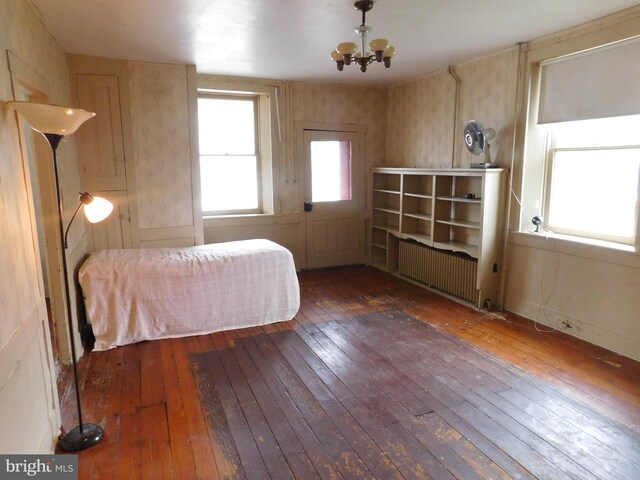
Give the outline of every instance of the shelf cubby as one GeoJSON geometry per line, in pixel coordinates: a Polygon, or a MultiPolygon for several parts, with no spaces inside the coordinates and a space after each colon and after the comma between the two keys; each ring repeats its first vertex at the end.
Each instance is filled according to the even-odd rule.
{"type": "MultiPolygon", "coordinates": [[[[417,268],[413,265],[410,269],[412,273],[408,274],[398,267],[399,245],[403,242],[414,242],[412,249],[436,249],[454,256],[461,255],[478,267],[473,269],[473,284],[477,286],[477,298],[473,294],[473,302],[478,306],[496,303],[501,242],[501,230],[502,208],[505,185],[505,169],[435,169],[413,168],[373,168],[373,201],[372,264],[390,272],[411,277],[417,268]]],[[[422,261],[430,255],[426,253],[418,259],[422,261]]],[[[403,258],[403,265],[408,266],[407,258],[403,258]]],[[[429,273],[419,278],[432,278],[429,273]]],[[[470,298],[467,292],[463,298],[470,298]]],[[[440,271],[439,275],[448,275],[440,271]]]]}

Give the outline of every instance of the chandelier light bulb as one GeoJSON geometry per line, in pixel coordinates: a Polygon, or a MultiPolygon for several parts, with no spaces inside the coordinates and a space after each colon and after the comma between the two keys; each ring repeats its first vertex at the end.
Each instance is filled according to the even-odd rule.
{"type": "Polygon", "coordinates": [[[353,42],[342,42],[344,43],[340,43],[337,47],[337,52],[338,52],[343,55],[352,55],[356,53],[357,49],[357,44],[353,42]]]}
{"type": "Polygon", "coordinates": [[[343,70],[345,62],[344,57],[341,53],[336,50],[335,50],[331,52],[331,57],[336,63],[338,70],[341,71],[343,70]]]}
{"type": "Polygon", "coordinates": [[[390,46],[385,49],[385,50],[383,54],[383,58],[385,67],[388,68],[390,67],[391,59],[392,57],[396,55],[396,51],[395,47],[391,46],[390,46]]]}
{"type": "Polygon", "coordinates": [[[389,45],[389,43],[387,39],[373,39],[369,44],[369,46],[373,52],[382,51],[386,50],[389,45]]]}

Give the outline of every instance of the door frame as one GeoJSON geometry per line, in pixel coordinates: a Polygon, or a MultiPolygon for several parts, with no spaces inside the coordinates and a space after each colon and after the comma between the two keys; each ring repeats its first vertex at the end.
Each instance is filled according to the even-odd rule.
{"type": "MultiPolygon", "coordinates": [[[[41,259],[37,247],[36,249],[40,272],[43,262],[48,274],[49,293],[44,291],[43,278],[39,277],[39,287],[43,296],[50,295],[50,313],[55,332],[48,332],[51,340],[50,349],[56,346],[56,352],[50,351],[53,357],[65,364],[71,363],[71,346],[69,342],[74,338],[68,327],[66,316],[66,300],[63,287],[65,279],[62,270],[62,249],[57,222],[50,220],[58,217],[56,191],[51,150],[46,140],[34,131],[33,140],[33,151],[37,168],[38,186],[40,191],[42,222],[45,238],[40,238],[36,229],[34,199],[30,182],[27,183],[29,208],[34,218],[33,224],[33,236],[39,242],[45,242],[45,258],[41,259]]],[[[18,100],[19,92],[24,91],[28,92],[29,99],[41,103],[49,103],[49,83],[31,67],[11,51],[7,51],[14,99],[18,100]]],[[[24,158],[27,153],[25,132],[23,130],[22,122],[18,121],[18,127],[23,158],[23,167],[26,175],[31,176],[28,159],[24,158]]]]}
{"type": "MultiPolygon", "coordinates": [[[[302,262],[301,269],[307,269],[307,217],[304,213],[303,208],[308,185],[307,186],[308,179],[306,174],[304,134],[305,130],[328,132],[356,133],[362,135],[362,144],[363,166],[361,170],[362,194],[363,215],[366,217],[366,186],[366,182],[368,167],[366,148],[366,135],[367,129],[366,125],[342,123],[312,122],[296,121],[294,129],[295,131],[295,146],[297,154],[297,177],[300,181],[300,187],[298,190],[298,210],[302,218],[301,224],[302,232],[302,237],[304,241],[302,262]]],[[[365,232],[365,246],[366,244],[366,230],[365,232]]]]}

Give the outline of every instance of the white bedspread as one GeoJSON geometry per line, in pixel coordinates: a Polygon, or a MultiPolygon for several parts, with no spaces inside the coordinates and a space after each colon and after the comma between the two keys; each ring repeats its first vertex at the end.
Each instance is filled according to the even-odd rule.
{"type": "Polygon", "coordinates": [[[144,340],[203,334],[229,329],[260,325],[291,319],[296,315],[300,304],[299,288],[292,255],[286,248],[267,240],[249,240],[183,248],[105,250],[91,254],[79,270],[79,280],[83,291],[88,318],[96,338],[94,349],[99,351],[144,340]]]}

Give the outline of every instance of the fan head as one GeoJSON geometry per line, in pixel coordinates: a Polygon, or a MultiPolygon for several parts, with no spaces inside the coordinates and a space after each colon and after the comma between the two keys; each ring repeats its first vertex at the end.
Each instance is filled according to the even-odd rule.
{"type": "Polygon", "coordinates": [[[464,131],[464,136],[465,144],[468,150],[475,155],[479,155],[483,154],[489,145],[488,141],[495,136],[495,130],[491,128],[486,129],[478,122],[474,120],[470,120],[465,126],[464,131]]]}

